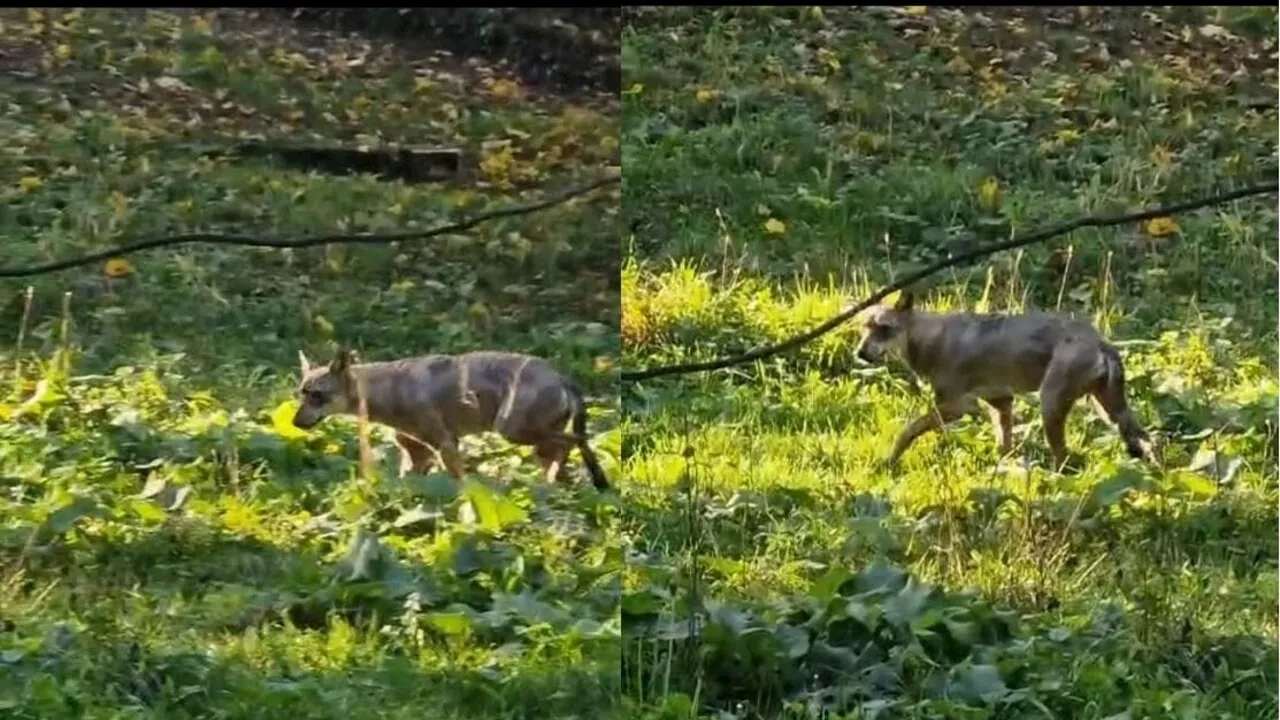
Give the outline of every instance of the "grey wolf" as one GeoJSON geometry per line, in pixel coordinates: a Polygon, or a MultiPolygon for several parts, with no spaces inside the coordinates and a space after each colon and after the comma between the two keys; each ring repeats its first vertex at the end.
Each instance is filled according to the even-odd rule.
{"type": "Polygon", "coordinates": [[[298,388],[299,407],[292,421],[297,428],[309,429],[330,415],[359,413],[359,395],[363,392],[368,420],[394,428],[401,453],[400,474],[425,472],[436,457],[457,480],[466,474],[466,464],[457,443],[464,436],[494,430],[514,444],[532,446],[549,483],[557,478],[571,448],[578,447],[593,485],[601,490],[610,486],[586,437],[586,408],[579,387],[541,358],[515,353],[482,351],[455,355],[435,354],[386,362],[357,363],[351,350],[341,350],[329,364],[312,364],[300,350],[302,380],[298,388]],[[565,424],[571,421],[573,433],[564,433],[565,424]]]}
{"type": "Polygon", "coordinates": [[[1087,393],[1100,415],[1117,429],[1131,458],[1152,457],[1151,440],[1130,409],[1125,398],[1125,374],[1120,354],[1088,323],[1062,315],[1036,312],[1019,315],[978,314],[965,312],[940,314],[915,310],[913,294],[905,290],[862,314],[863,338],[855,353],[860,360],[875,364],[894,354],[902,358],[914,374],[928,381],[933,390],[934,408],[906,425],[897,438],[887,462],[892,468],[911,444],[921,436],[976,410],[976,399],[986,404],[1002,453],[1008,453],[1013,443],[1013,397],[1038,390],[1045,436],[1057,471],[1064,467],[1068,459],[1064,436],[1065,419],[1075,402],[1087,393]]]}

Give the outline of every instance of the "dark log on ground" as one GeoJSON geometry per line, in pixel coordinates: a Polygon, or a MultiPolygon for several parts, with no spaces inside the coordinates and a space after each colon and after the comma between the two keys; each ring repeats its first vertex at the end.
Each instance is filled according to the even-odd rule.
{"type": "MultiPolygon", "coordinates": [[[[326,146],[283,145],[261,141],[252,141],[226,145],[193,145],[178,146],[198,156],[211,157],[234,156],[246,158],[268,158],[295,169],[335,175],[374,174],[389,180],[398,179],[408,183],[448,182],[457,179],[462,171],[463,152],[456,148],[389,148],[367,149],[326,146]]],[[[70,160],[46,156],[27,156],[13,159],[12,166],[48,169],[73,164],[70,160]]],[[[172,150],[174,145],[165,144],[166,148],[172,150]]]]}
{"type": "Polygon", "coordinates": [[[308,146],[289,146],[258,142],[248,142],[220,152],[246,157],[270,157],[293,168],[330,174],[375,174],[387,179],[398,179],[408,183],[426,183],[452,180],[461,172],[462,151],[455,148],[390,148],[372,149],[308,146]]]}

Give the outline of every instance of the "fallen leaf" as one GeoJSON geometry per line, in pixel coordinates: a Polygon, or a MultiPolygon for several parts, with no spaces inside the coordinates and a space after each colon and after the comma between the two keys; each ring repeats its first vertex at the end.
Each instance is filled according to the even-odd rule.
{"type": "Polygon", "coordinates": [[[1146,234],[1152,237],[1166,237],[1177,233],[1179,229],[1176,221],[1169,217],[1158,217],[1150,220],[1146,223],[1145,228],[1146,234]]]}
{"type": "Polygon", "coordinates": [[[1163,145],[1157,145],[1150,153],[1149,158],[1152,164],[1156,167],[1162,169],[1167,169],[1173,165],[1174,157],[1172,153],[1163,145]]]}
{"type": "Polygon", "coordinates": [[[988,176],[984,179],[979,187],[978,192],[979,199],[982,205],[988,209],[993,209],[998,205],[1000,197],[1000,188],[998,178],[988,176]]]}
{"type": "Polygon", "coordinates": [[[113,279],[117,279],[122,278],[130,274],[133,270],[131,265],[127,259],[123,258],[112,258],[105,261],[103,271],[106,276],[113,279]]]}
{"type": "Polygon", "coordinates": [[[642,93],[644,89],[644,85],[641,83],[634,83],[623,92],[624,95],[638,95],[642,93]]]}
{"type": "Polygon", "coordinates": [[[489,90],[490,95],[495,99],[504,101],[518,97],[521,91],[519,84],[511,80],[504,79],[495,81],[490,85],[489,90]]]}
{"type": "Polygon", "coordinates": [[[785,223],[775,218],[769,218],[764,224],[764,229],[766,233],[777,235],[781,235],[785,233],[787,229],[785,223]]]}
{"type": "Polygon", "coordinates": [[[69,45],[65,44],[61,44],[56,46],[54,54],[57,59],[61,60],[65,60],[69,58],[71,54],[71,49],[69,45]]]}
{"type": "Polygon", "coordinates": [[[909,16],[916,17],[924,16],[927,12],[927,6],[906,6],[902,8],[902,13],[909,16]]]}

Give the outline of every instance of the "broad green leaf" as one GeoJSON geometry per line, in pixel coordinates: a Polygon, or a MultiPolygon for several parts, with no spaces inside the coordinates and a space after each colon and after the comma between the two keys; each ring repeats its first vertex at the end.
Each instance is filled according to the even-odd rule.
{"type": "Polygon", "coordinates": [[[103,508],[94,500],[82,497],[76,497],[73,501],[50,514],[45,522],[47,528],[56,534],[63,534],[70,530],[82,518],[90,516],[100,516],[103,512],[103,508]]]}
{"type": "Polygon", "coordinates": [[[874,592],[895,592],[904,587],[908,579],[907,574],[902,569],[881,563],[876,563],[858,573],[854,577],[854,594],[860,594],[874,592]]]}
{"type": "Polygon", "coordinates": [[[428,624],[446,635],[456,636],[468,634],[473,626],[472,617],[461,612],[436,612],[425,615],[428,624]]]}
{"type": "Polygon", "coordinates": [[[981,700],[987,702],[995,702],[1002,698],[1008,693],[1008,689],[1000,674],[999,670],[996,666],[987,664],[978,665],[964,665],[955,669],[953,678],[952,689],[957,697],[967,700],[981,700]]]}
{"type": "Polygon", "coordinates": [[[810,593],[815,599],[824,604],[830,601],[837,593],[841,585],[851,577],[852,573],[846,568],[842,566],[833,567],[812,585],[810,593]]]}
{"type": "Polygon", "coordinates": [[[153,522],[163,522],[169,517],[165,510],[149,500],[138,498],[130,502],[130,507],[137,516],[146,521],[153,522]]]}
{"type": "Polygon", "coordinates": [[[917,582],[913,576],[899,592],[885,600],[884,607],[884,615],[887,620],[897,625],[907,625],[917,618],[925,610],[929,598],[933,590],[932,586],[917,582]]]}
{"type": "Polygon", "coordinates": [[[777,626],[775,634],[787,657],[794,660],[803,657],[808,653],[810,646],[810,636],[804,629],[785,624],[777,626]]]}
{"type": "Polygon", "coordinates": [[[498,493],[483,483],[473,480],[469,480],[464,483],[463,494],[470,502],[482,527],[492,532],[499,532],[510,525],[525,522],[528,518],[527,513],[518,505],[505,496],[498,493]]]}
{"type": "Polygon", "coordinates": [[[1217,484],[1210,478],[1198,473],[1188,472],[1175,472],[1171,473],[1174,485],[1180,490],[1198,499],[1208,498],[1214,496],[1218,489],[1217,484]]]}
{"type": "Polygon", "coordinates": [[[621,600],[621,608],[623,613],[633,615],[646,615],[660,612],[665,605],[664,598],[652,589],[624,593],[621,600]]]}
{"type": "Polygon", "coordinates": [[[443,504],[451,501],[457,497],[459,493],[458,487],[452,477],[446,473],[436,472],[423,475],[410,475],[405,478],[406,484],[416,493],[427,499],[443,504]]]}
{"type": "Polygon", "coordinates": [[[1107,508],[1118,502],[1129,493],[1134,490],[1144,489],[1147,484],[1146,480],[1140,472],[1131,468],[1122,468],[1112,476],[1096,485],[1090,492],[1088,498],[1088,505],[1095,510],[1107,508]]]}

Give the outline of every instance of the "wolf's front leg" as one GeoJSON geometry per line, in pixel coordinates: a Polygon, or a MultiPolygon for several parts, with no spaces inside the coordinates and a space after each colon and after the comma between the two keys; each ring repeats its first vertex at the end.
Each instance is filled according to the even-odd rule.
{"type": "Polygon", "coordinates": [[[898,463],[902,454],[921,436],[927,433],[938,429],[962,416],[965,410],[963,403],[955,402],[937,403],[934,408],[907,424],[897,438],[891,453],[887,460],[887,464],[891,467],[895,467],[898,463]]]}
{"type": "Polygon", "coordinates": [[[399,472],[401,478],[410,473],[424,474],[430,467],[434,451],[423,441],[411,435],[396,431],[395,442],[401,452],[401,460],[399,472]]]}
{"type": "Polygon", "coordinates": [[[467,472],[466,462],[458,447],[457,441],[451,437],[440,441],[437,450],[446,469],[456,480],[461,481],[467,472]]]}

